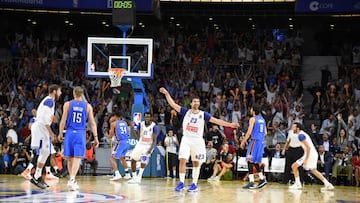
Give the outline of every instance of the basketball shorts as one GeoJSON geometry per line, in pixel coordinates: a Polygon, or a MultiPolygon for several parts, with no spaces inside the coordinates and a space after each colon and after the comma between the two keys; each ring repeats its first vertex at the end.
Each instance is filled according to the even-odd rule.
{"type": "Polygon", "coordinates": [[[262,161],[263,154],[264,150],[264,144],[262,140],[251,139],[251,140],[248,146],[247,150],[246,159],[248,162],[255,163],[261,163],[262,161]]]}
{"type": "MultiPolygon", "coordinates": [[[[309,160],[308,158],[307,166],[303,166],[304,169],[307,170],[312,170],[317,169],[318,154],[316,153],[310,153],[309,160]]],[[[303,165],[305,160],[306,154],[305,154],[295,162],[297,163],[297,164],[301,166],[303,165]]]]}
{"type": "Polygon", "coordinates": [[[67,157],[78,157],[82,158],[85,157],[86,149],[86,131],[84,130],[67,130],[65,134],[64,143],[64,156],[67,157]]]}
{"type": "Polygon", "coordinates": [[[150,148],[151,148],[151,144],[144,144],[140,142],[138,142],[133,150],[131,154],[131,159],[136,160],[134,161],[139,161],[143,155],[145,155],[150,156],[147,153],[150,148]]]}
{"type": "Polygon", "coordinates": [[[113,146],[112,154],[116,160],[117,159],[118,159],[122,157],[126,157],[125,156],[130,147],[130,145],[128,141],[129,140],[122,140],[118,143],[114,143],[116,144],[113,146]]]}
{"type": "Polygon", "coordinates": [[[198,137],[184,136],[181,141],[179,151],[179,159],[184,159],[188,160],[190,155],[193,162],[194,161],[198,161],[200,164],[201,166],[201,163],[205,162],[206,158],[206,151],[205,142],[203,138],[202,137],[198,137]]]}

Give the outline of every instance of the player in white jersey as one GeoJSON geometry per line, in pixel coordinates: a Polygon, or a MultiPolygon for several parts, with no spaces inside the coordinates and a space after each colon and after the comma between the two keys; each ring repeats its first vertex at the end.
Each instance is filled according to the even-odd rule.
{"type": "Polygon", "coordinates": [[[179,173],[180,181],[174,190],[180,191],[185,188],[184,180],[185,182],[186,163],[190,155],[193,162],[193,168],[192,173],[193,181],[189,188],[188,187],[188,192],[194,192],[198,190],[197,185],[200,169],[201,164],[206,160],[206,151],[205,142],[203,138],[205,122],[209,121],[209,122],[228,127],[236,128],[240,125],[237,123],[231,123],[212,117],[209,113],[199,110],[200,103],[200,99],[197,97],[192,98],[190,104],[192,109],[187,109],[186,107],[182,107],[175,103],[168,91],[164,88],[160,88],[160,92],[165,95],[166,100],[173,109],[182,114],[183,118],[182,129],[183,127],[183,136],[180,144],[179,155],[180,162],[179,167],[179,173]]]}
{"type": "Polygon", "coordinates": [[[324,183],[324,187],[321,188],[322,192],[324,190],[333,190],[334,186],[330,183],[327,180],[317,169],[318,152],[317,151],[309,135],[301,129],[301,124],[297,122],[293,124],[293,132],[298,138],[304,151],[304,155],[294,163],[292,164],[292,168],[295,179],[295,183],[288,188],[291,189],[301,189],[302,187],[300,180],[298,167],[302,165],[305,170],[308,170],[324,183]]]}
{"type": "Polygon", "coordinates": [[[44,98],[40,103],[37,109],[37,114],[35,122],[31,125],[31,133],[32,137],[31,142],[31,149],[40,149],[35,173],[31,180],[32,183],[39,187],[43,189],[47,187],[47,184],[43,181],[42,176],[42,169],[47,159],[51,152],[50,148],[51,144],[50,140],[56,140],[56,135],[52,131],[50,126],[53,120],[55,109],[55,102],[61,95],[61,87],[58,85],[50,85],[48,88],[49,95],[44,98]]]}
{"type": "Polygon", "coordinates": [[[138,138],[138,134],[140,134],[140,137],[138,142],[132,152],[131,157],[131,167],[133,176],[131,180],[128,181],[128,183],[135,184],[137,184],[141,182],[142,175],[147,164],[148,164],[149,160],[150,157],[153,150],[156,145],[156,142],[157,136],[159,132],[158,127],[155,123],[151,121],[152,116],[149,112],[145,112],[147,113],[144,113],[144,119],[145,120],[140,123],[140,127],[136,133],[134,134],[134,138],[136,139],[138,138]],[[138,174],[136,174],[136,162],[140,160],[141,161],[141,165],[138,174]]]}

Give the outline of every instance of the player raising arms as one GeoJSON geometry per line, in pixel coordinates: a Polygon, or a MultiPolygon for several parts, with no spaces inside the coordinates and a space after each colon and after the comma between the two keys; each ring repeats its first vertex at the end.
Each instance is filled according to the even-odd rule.
{"type": "Polygon", "coordinates": [[[39,152],[37,162],[37,166],[34,175],[30,181],[34,184],[40,188],[45,189],[48,185],[43,181],[42,176],[42,170],[47,159],[51,152],[50,148],[51,144],[51,139],[56,141],[56,135],[52,131],[50,126],[53,120],[55,109],[55,103],[61,95],[61,86],[53,84],[48,87],[48,95],[40,103],[37,109],[37,114],[35,122],[31,125],[31,136],[32,134],[31,143],[31,149],[39,149],[39,152]]]}
{"type": "Polygon", "coordinates": [[[68,170],[70,178],[67,185],[70,190],[78,190],[79,187],[75,179],[77,173],[79,168],[81,159],[85,157],[86,149],[86,126],[87,118],[90,123],[91,128],[94,138],[94,147],[97,148],[99,144],[98,139],[97,128],[94,117],[93,112],[92,106],[83,100],[84,91],[82,87],[76,86],[73,91],[74,99],[65,103],[63,107],[63,114],[60,122],[59,129],[59,139],[63,141],[63,132],[66,125],[66,130],[64,144],[64,156],[68,158],[68,170]]]}
{"type": "Polygon", "coordinates": [[[180,144],[179,155],[180,162],[179,167],[179,171],[180,181],[174,190],[180,191],[185,188],[184,180],[185,182],[186,163],[190,155],[193,162],[193,168],[192,172],[193,182],[189,188],[188,187],[188,192],[194,192],[198,190],[197,184],[199,176],[201,164],[206,160],[206,151],[205,142],[203,136],[205,121],[208,121],[222,126],[226,126],[236,128],[240,125],[237,123],[231,123],[212,117],[209,113],[199,110],[200,103],[200,99],[197,97],[192,98],[190,104],[192,109],[188,109],[179,105],[175,103],[173,99],[169,93],[164,87],[160,88],[160,92],[165,95],[165,97],[170,106],[178,112],[183,116],[183,121],[182,125],[183,129],[183,136],[180,144]]]}
{"type": "Polygon", "coordinates": [[[113,118],[111,124],[109,134],[110,138],[113,138],[115,135],[115,142],[113,146],[112,155],[110,158],[110,162],[115,172],[115,176],[109,180],[113,181],[120,180],[122,177],[119,172],[118,167],[116,161],[118,159],[120,159],[122,165],[125,171],[125,175],[124,177],[125,179],[129,179],[131,178],[129,173],[127,164],[125,160],[125,156],[130,146],[128,138],[129,134],[129,127],[126,121],[124,121],[122,116],[119,110],[117,110],[112,118],[113,118]]]}

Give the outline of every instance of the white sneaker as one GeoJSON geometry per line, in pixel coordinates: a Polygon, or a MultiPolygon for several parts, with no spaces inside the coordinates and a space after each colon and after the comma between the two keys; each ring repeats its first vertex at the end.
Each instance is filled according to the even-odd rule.
{"type": "Polygon", "coordinates": [[[112,181],[116,181],[122,179],[122,176],[120,175],[115,175],[114,177],[109,180],[112,181]]]}
{"type": "Polygon", "coordinates": [[[213,181],[215,177],[213,176],[211,176],[211,177],[206,180],[208,181],[213,181]]]}
{"type": "Polygon", "coordinates": [[[45,177],[46,179],[59,180],[59,178],[55,176],[51,173],[46,173],[45,177]]]}
{"type": "Polygon", "coordinates": [[[79,187],[76,181],[74,181],[74,182],[69,180],[67,184],[68,189],[72,191],[75,191],[79,189],[79,187]]]}
{"type": "Polygon", "coordinates": [[[329,185],[325,185],[325,186],[321,188],[321,191],[332,190],[334,190],[334,186],[331,184],[327,184],[329,185]]]}
{"type": "Polygon", "coordinates": [[[131,179],[131,177],[129,173],[126,173],[124,177],[122,178],[129,180],[127,179],[131,179]]]}
{"type": "Polygon", "coordinates": [[[30,173],[30,170],[26,169],[20,174],[27,180],[33,179],[32,178],[32,177],[30,173]]]}
{"type": "Polygon", "coordinates": [[[300,184],[294,184],[290,186],[289,185],[289,189],[296,189],[294,190],[298,189],[302,189],[302,185],[300,184]]]}
{"type": "Polygon", "coordinates": [[[128,181],[128,184],[140,184],[141,182],[140,178],[136,177],[134,177],[128,181]]]}
{"type": "Polygon", "coordinates": [[[220,177],[219,176],[215,176],[213,179],[213,181],[220,181],[220,177]]]}

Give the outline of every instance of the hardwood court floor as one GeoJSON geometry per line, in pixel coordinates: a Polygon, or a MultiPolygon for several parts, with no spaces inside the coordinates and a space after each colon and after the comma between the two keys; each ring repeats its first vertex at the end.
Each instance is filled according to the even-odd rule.
{"type": "MultiPolygon", "coordinates": [[[[66,189],[67,179],[63,178],[59,182],[47,181],[51,187],[44,190],[39,189],[28,181],[24,180],[21,176],[9,175],[0,175],[0,202],[20,202],[24,203],[31,202],[64,202],[68,203],[73,202],[179,202],[186,203],[190,202],[201,203],[213,202],[228,203],[233,203],[237,202],[246,203],[299,203],[316,202],[323,203],[328,202],[351,203],[360,202],[360,188],[340,186],[336,187],[334,191],[320,192],[321,185],[305,185],[303,189],[294,191],[289,190],[287,185],[283,185],[276,183],[270,183],[260,190],[247,190],[241,188],[247,182],[239,181],[231,181],[209,182],[202,180],[199,181],[199,191],[194,193],[190,193],[186,191],[176,192],[173,190],[178,181],[158,178],[143,178],[141,185],[128,184],[124,179],[117,182],[109,182],[109,176],[79,176],[77,179],[80,189],[78,192],[71,192],[66,189]]],[[[191,181],[186,180],[187,184],[191,181]]]]}

